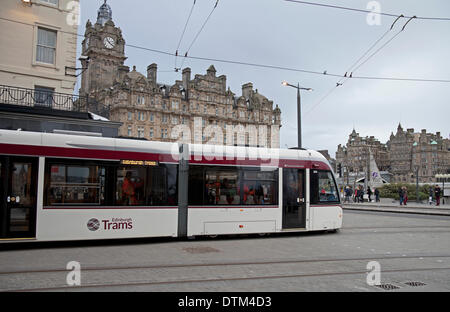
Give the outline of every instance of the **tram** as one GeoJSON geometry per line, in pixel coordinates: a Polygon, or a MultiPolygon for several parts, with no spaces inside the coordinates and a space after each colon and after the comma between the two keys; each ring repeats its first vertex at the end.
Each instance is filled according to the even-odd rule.
{"type": "Polygon", "coordinates": [[[0,130],[0,242],[93,240],[108,239],[159,237],[187,237],[238,234],[320,231],[339,230],[342,225],[342,209],[333,171],[325,158],[317,151],[256,148],[250,147],[201,145],[145,141],[129,139],[95,137],[79,135],[0,130]]]}

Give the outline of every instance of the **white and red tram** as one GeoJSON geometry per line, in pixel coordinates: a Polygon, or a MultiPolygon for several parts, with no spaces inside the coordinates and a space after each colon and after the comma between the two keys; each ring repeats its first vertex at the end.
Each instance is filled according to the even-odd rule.
{"type": "Polygon", "coordinates": [[[318,231],[339,229],[342,225],[342,208],[333,172],[327,161],[320,153],[310,150],[286,150],[182,144],[61,134],[0,130],[0,242],[35,241],[57,241],[157,237],[184,237],[207,235],[318,231]]]}

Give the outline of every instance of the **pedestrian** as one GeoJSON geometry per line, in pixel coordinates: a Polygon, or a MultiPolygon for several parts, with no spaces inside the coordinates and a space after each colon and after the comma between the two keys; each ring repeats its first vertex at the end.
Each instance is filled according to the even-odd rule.
{"type": "Polygon", "coordinates": [[[405,185],[403,188],[403,202],[406,207],[408,199],[407,193],[408,194],[407,188],[405,185]]]}
{"type": "Polygon", "coordinates": [[[367,191],[368,197],[368,201],[371,202],[371,199],[372,191],[370,187],[371,186],[368,186],[367,191]]]}
{"type": "Polygon", "coordinates": [[[375,192],[376,202],[380,202],[380,196],[379,198],[380,193],[378,188],[375,188],[375,190],[374,194],[375,192]]]}
{"type": "Polygon", "coordinates": [[[354,202],[359,202],[359,186],[357,187],[355,187],[354,198],[354,202]]]}
{"type": "Polygon", "coordinates": [[[432,205],[433,203],[433,192],[434,194],[433,189],[430,185],[429,192],[429,205],[432,205]]]}
{"type": "Polygon", "coordinates": [[[436,200],[436,206],[439,206],[440,204],[441,189],[440,189],[439,185],[436,185],[434,191],[435,196],[436,200]]]}
{"type": "Polygon", "coordinates": [[[362,202],[363,204],[364,200],[364,189],[362,185],[360,185],[360,202],[362,202]]]}
{"type": "Polygon", "coordinates": [[[345,189],[345,202],[350,203],[351,190],[349,186],[346,186],[345,189]]]}
{"type": "Polygon", "coordinates": [[[400,203],[401,206],[403,203],[404,197],[403,188],[401,187],[399,187],[398,191],[400,203]]]}

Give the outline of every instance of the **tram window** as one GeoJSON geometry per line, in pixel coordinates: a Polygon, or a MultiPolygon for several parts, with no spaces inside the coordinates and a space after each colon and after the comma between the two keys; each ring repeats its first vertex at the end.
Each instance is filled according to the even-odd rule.
{"type": "Polygon", "coordinates": [[[188,200],[190,205],[203,205],[203,199],[204,193],[208,193],[206,191],[204,180],[204,171],[202,166],[197,166],[193,165],[189,167],[188,193],[188,200]]]}
{"type": "Polygon", "coordinates": [[[318,201],[322,203],[327,202],[339,202],[339,197],[332,173],[329,171],[318,171],[318,187],[316,188],[318,201]]]}
{"type": "Polygon", "coordinates": [[[177,165],[161,165],[157,167],[118,167],[116,170],[117,174],[116,187],[116,204],[126,206],[136,206],[143,205],[158,206],[177,205],[177,198],[178,194],[177,187],[177,165]]]}
{"type": "Polygon", "coordinates": [[[267,205],[276,204],[277,200],[276,195],[276,177],[275,175],[276,171],[249,171],[244,171],[243,196],[243,203],[247,205],[267,205]]]}
{"type": "Polygon", "coordinates": [[[126,206],[141,205],[145,205],[145,183],[146,179],[147,171],[145,167],[117,167],[116,194],[116,204],[126,206]]]}
{"type": "Polygon", "coordinates": [[[231,205],[240,204],[239,179],[239,171],[235,168],[212,169],[208,168],[205,173],[205,197],[204,204],[213,205],[231,205]]]}
{"type": "Polygon", "coordinates": [[[47,184],[46,203],[50,205],[83,204],[96,205],[104,204],[105,168],[100,166],[52,164],[48,166],[46,177],[46,186],[47,184]]]}

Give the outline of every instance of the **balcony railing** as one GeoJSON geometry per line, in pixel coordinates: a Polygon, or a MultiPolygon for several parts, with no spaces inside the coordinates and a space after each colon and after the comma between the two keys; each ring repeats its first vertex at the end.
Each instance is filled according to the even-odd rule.
{"type": "Polygon", "coordinates": [[[54,92],[47,89],[28,89],[24,88],[0,85],[0,104],[23,106],[33,108],[40,108],[63,111],[87,113],[88,109],[88,97],[85,97],[76,95],[59,93],[54,92]]]}

